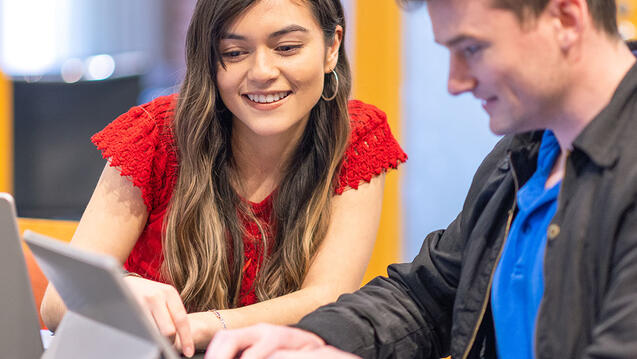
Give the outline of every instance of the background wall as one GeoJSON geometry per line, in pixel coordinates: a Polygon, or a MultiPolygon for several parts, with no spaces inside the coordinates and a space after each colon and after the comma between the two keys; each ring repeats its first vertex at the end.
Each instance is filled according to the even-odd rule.
{"type": "Polygon", "coordinates": [[[403,202],[403,222],[405,229],[403,259],[410,260],[416,255],[426,234],[434,230],[446,227],[459,213],[474,172],[482,159],[490,150],[498,139],[488,131],[488,119],[479,102],[470,95],[453,97],[447,93],[448,53],[443,47],[434,43],[430,20],[424,7],[404,14],[402,25],[403,48],[402,52],[403,78],[402,84],[403,128],[402,142],[410,158],[404,169],[401,189],[403,202]]]}

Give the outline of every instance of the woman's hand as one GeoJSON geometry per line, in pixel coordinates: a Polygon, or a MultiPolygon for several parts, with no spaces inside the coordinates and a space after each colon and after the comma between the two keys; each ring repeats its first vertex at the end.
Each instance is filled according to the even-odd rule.
{"type": "Polygon", "coordinates": [[[172,286],[142,278],[132,276],[128,276],[123,279],[130,288],[150,319],[156,324],[161,334],[179,346],[184,355],[190,357],[194,355],[194,345],[192,332],[188,315],[177,290],[172,286]]]}
{"type": "MultiPolygon", "coordinates": [[[[194,345],[196,350],[205,350],[216,333],[223,328],[220,321],[215,316],[212,312],[197,312],[187,314],[194,345]]],[[[178,337],[175,342],[175,346],[177,350],[181,350],[181,343],[178,337]]]]}

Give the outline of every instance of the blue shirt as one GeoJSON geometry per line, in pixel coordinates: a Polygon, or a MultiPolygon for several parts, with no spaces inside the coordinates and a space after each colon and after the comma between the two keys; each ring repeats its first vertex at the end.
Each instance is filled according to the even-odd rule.
{"type": "Polygon", "coordinates": [[[537,170],[517,194],[517,204],[518,212],[511,226],[509,234],[495,272],[492,289],[491,303],[494,320],[498,357],[528,359],[534,358],[535,326],[537,314],[544,290],[543,264],[547,238],[547,229],[557,208],[557,199],[561,182],[546,190],[545,185],[556,159],[560,153],[559,143],[551,131],[547,130],[543,136],[539,153],[537,170]]]}

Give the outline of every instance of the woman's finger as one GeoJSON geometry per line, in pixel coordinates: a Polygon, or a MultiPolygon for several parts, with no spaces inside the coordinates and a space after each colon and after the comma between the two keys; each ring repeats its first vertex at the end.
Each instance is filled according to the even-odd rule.
{"type": "Polygon", "coordinates": [[[188,357],[194,355],[194,342],[186,310],[177,292],[176,291],[167,296],[166,305],[168,309],[178,337],[181,345],[182,351],[188,357]]]}
{"type": "Polygon", "coordinates": [[[147,299],[147,305],[152,314],[154,320],[160,333],[164,336],[168,338],[172,342],[174,342],[174,338],[176,333],[176,329],[171,316],[168,309],[165,299],[158,296],[156,296],[147,299]]]}

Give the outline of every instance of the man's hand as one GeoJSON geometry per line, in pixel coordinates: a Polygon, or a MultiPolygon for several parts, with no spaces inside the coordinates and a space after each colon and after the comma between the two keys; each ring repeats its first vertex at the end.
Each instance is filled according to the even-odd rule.
{"type": "Polygon", "coordinates": [[[232,359],[239,356],[245,359],[249,359],[266,358],[278,351],[282,351],[282,358],[289,357],[290,351],[312,351],[327,348],[327,346],[323,340],[315,334],[305,331],[299,329],[268,324],[258,324],[253,326],[234,330],[223,330],[218,332],[209,345],[206,354],[205,359],[232,359]]]}
{"type": "Polygon", "coordinates": [[[354,355],[340,350],[334,347],[328,345],[312,350],[285,350],[277,351],[267,359],[360,359],[360,357],[354,355]]]}

